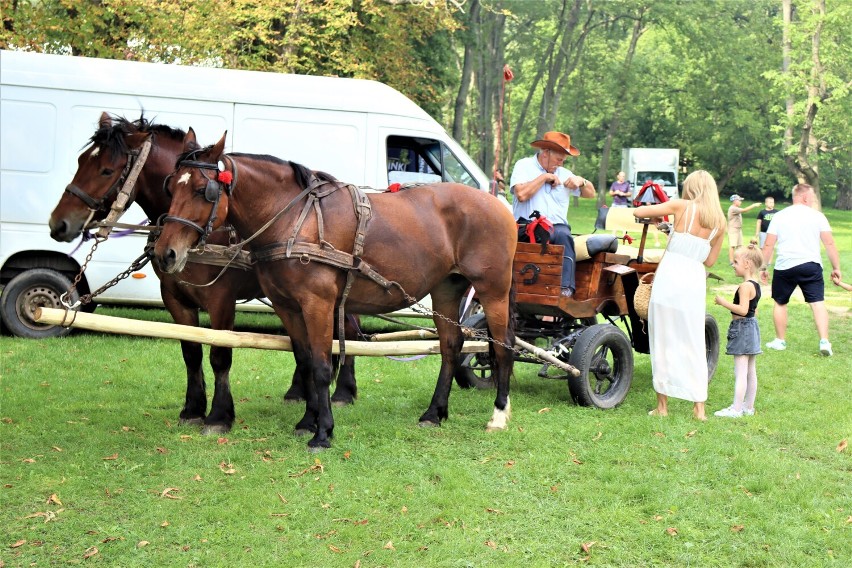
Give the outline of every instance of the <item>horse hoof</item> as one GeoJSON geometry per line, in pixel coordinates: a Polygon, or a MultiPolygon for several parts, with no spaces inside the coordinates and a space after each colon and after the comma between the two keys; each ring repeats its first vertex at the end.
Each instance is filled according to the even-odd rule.
{"type": "Polygon", "coordinates": [[[206,425],[201,429],[201,434],[206,436],[213,435],[222,435],[227,433],[232,429],[228,426],[219,424],[212,424],[210,425],[206,425]]]}
{"type": "Polygon", "coordinates": [[[438,423],[430,421],[420,421],[418,424],[419,427],[424,428],[435,428],[440,427],[440,423],[438,423]]]}
{"type": "Polygon", "coordinates": [[[179,418],[179,425],[184,426],[200,426],[204,424],[204,417],[196,417],[194,418],[179,418]]]}

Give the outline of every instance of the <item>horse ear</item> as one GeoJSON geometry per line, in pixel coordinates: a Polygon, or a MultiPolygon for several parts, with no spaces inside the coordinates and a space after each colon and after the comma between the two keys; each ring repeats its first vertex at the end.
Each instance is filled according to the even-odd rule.
{"type": "Polygon", "coordinates": [[[149,136],[151,136],[151,133],[145,132],[136,132],[126,137],[128,144],[131,148],[137,148],[142,146],[142,145],[149,136]]]}
{"type": "Polygon", "coordinates": [[[217,143],[211,148],[210,157],[214,161],[219,159],[223,152],[227,135],[227,131],[225,131],[223,135],[217,143]]]}
{"type": "Polygon", "coordinates": [[[99,126],[102,128],[108,128],[112,126],[112,120],[107,112],[103,111],[101,115],[99,121],[99,126]]]}
{"type": "Polygon", "coordinates": [[[184,147],[184,151],[190,151],[196,149],[198,146],[196,135],[193,129],[190,126],[185,136],[183,141],[184,147]]]}

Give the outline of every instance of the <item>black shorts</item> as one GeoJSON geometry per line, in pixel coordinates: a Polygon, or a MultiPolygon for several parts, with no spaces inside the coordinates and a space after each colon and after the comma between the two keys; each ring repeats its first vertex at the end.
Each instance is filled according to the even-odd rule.
{"type": "Polygon", "coordinates": [[[771,296],[778,304],[785,305],[789,302],[790,297],[797,286],[801,288],[806,303],[820,302],[824,300],[824,283],[822,266],[814,262],[808,262],[786,270],[775,270],[772,279],[771,296]]]}

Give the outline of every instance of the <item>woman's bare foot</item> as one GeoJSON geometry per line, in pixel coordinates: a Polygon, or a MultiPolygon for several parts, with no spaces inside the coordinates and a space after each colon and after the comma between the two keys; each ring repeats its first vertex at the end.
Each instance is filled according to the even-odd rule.
{"type": "Polygon", "coordinates": [[[651,416],[659,416],[663,417],[667,416],[667,412],[666,410],[662,410],[659,408],[657,408],[650,411],[649,411],[648,415],[651,416]]]}
{"type": "Polygon", "coordinates": [[[707,420],[705,412],[705,404],[702,402],[695,402],[693,412],[695,420],[703,421],[707,420]]]}

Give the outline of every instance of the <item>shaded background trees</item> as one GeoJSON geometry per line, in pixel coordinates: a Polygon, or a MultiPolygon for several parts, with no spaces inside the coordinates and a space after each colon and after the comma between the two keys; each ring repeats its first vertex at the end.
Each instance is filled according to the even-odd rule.
{"type": "Polygon", "coordinates": [[[620,167],[621,147],[680,147],[683,169],[709,169],[725,194],[736,192],[757,200],[768,193],[783,198],[798,180],[814,184],[824,201],[843,209],[852,209],[852,34],[848,34],[852,3],[833,0],[733,0],[681,3],[669,0],[405,0],[205,0],[165,2],[150,0],[2,0],[2,47],[101,57],[377,79],[389,84],[415,100],[453,134],[488,173],[499,147],[499,166],[508,174],[514,161],[530,152],[529,142],[550,128],[568,132],[583,154],[568,165],[596,182],[601,198],[620,167]],[[511,66],[515,79],[505,83],[503,65],[511,66]]]}

